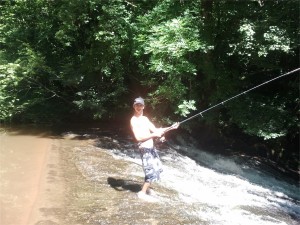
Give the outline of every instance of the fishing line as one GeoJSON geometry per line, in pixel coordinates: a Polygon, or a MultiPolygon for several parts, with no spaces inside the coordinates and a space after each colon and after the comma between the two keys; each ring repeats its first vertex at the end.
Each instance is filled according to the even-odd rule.
{"type": "MultiPolygon", "coordinates": [[[[240,93],[223,101],[208,108],[186,119],[180,122],[179,121],[179,125],[197,117],[201,115],[203,118],[203,115],[202,114],[213,109],[230,101],[253,90],[257,88],[267,84],[280,78],[294,73],[300,70],[300,67],[289,72],[278,76],[274,78],[264,82],[254,87],[240,93]]],[[[172,125],[171,127],[164,132],[166,132],[172,129],[172,125]]]]}

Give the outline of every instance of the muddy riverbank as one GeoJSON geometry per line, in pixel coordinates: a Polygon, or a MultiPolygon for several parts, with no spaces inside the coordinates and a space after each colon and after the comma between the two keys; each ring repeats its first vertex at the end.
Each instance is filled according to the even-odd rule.
{"type": "MultiPolygon", "coordinates": [[[[36,224],[36,221],[42,219],[43,215],[42,208],[48,205],[52,207],[59,207],[63,208],[63,202],[60,194],[63,192],[64,186],[62,180],[56,180],[54,185],[51,181],[55,169],[60,163],[60,158],[58,150],[55,146],[55,138],[44,130],[36,129],[5,129],[1,128],[0,133],[0,177],[1,181],[0,196],[0,224],[11,225],[36,224]]],[[[55,218],[54,221],[59,222],[55,218]]]]}

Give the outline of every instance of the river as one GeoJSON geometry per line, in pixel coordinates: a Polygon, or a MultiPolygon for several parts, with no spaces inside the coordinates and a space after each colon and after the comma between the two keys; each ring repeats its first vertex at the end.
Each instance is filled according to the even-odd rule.
{"type": "Polygon", "coordinates": [[[60,224],[135,224],[183,224],[234,225],[298,225],[300,220],[300,205],[299,184],[289,180],[272,170],[254,158],[247,158],[240,156],[228,157],[208,152],[190,145],[179,145],[171,142],[167,145],[162,145],[159,151],[164,166],[164,170],[160,182],[153,185],[154,190],[158,193],[158,202],[152,203],[145,202],[137,198],[136,194],[140,189],[143,179],[143,174],[140,157],[130,135],[125,132],[112,131],[98,125],[93,127],[79,128],[64,128],[54,132],[45,132],[40,129],[7,127],[2,127],[0,134],[0,156],[1,187],[0,191],[1,205],[0,224],[9,224],[18,225],[14,221],[23,221],[22,224],[49,225],[60,224]],[[19,201],[25,193],[32,193],[34,200],[26,202],[19,201]],[[22,208],[30,205],[32,209],[26,213],[22,208]],[[28,181],[28,176],[38,177],[36,181],[28,181]],[[30,148],[36,150],[29,150],[28,146],[39,146],[30,148]],[[32,163],[28,163],[28,158],[32,159],[32,163]],[[40,171],[36,175],[34,168],[40,171]],[[22,220],[18,217],[27,218],[22,220]]]}

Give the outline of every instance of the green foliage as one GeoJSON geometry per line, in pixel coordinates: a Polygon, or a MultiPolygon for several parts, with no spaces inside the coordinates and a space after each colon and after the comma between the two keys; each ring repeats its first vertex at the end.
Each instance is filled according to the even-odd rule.
{"type": "MultiPolygon", "coordinates": [[[[299,27],[293,16],[299,15],[299,2],[293,1],[286,2],[264,1],[263,6],[252,2],[218,1],[205,6],[206,11],[205,15],[204,26],[210,32],[207,36],[212,38],[215,47],[213,53],[199,67],[204,75],[198,88],[203,91],[199,96],[202,102],[207,102],[207,106],[217,103],[248,89],[271,78],[299,67],[299,61],[295,59],[299,56],[299,27]]],[[[276,81],[268,86],[263,87],[247,97],[243,96],[235,100],[229,105],[224,105],[225,110],[210,113],[210,118],[205,120],[213,125],[219,124],[222,128],[237,124],[245,133],[267,139],[275,139],[282,140],[293,127],[298,126],[298,120],[296,115],[298,87],[290,80],[298,80],[295,73],[292,78],[276,81]]]]}
{"type": "Polygon", "coordinates": [[[9,64],[1,65],[0,68],[0,109],[1,107],[0,116],[0,120],[5,120],[3,121],[10,120],[16,109],[15,105],[19,100],[16,96],[10,93],[10,90],[18,84],[18,80],[15,74],[15,72],[19,66],[18,64],[8,63],[9,64]]]}
{"type": "MultiPolygon", "coordinates": [[[[55,88],[50,88],[48,87],[51,83],[52,72],[50,68],[45,65],[44,59],[40,54],[35,52],[30,47],[24,47],[19,53],[19,58],[13,63],[3,63],[0,67],[0,74],[1,78],[0,83],[1,84],[0,88],[2,95],[1,94],[0,104],[3,110],[2,111],[0,119],[3,120],[10,120],[17,117],[23,121],[29,120],[30,121],[37,121],[34,116],[39,117],[31,108],[35,108],[40,114],[45,106],[42,104],[46,104],[54,98],[62,98],[57,93],[55,88]]],[[[52,112],[43,112],[45,117],[52,112]]]]}
{"type": "Polygon", "coordinates": [[[260,137],[266,140],[271,139],[275,139],[281,137],[286,136],[289,128],[297,124],[297,117],[288,108],[284,103],[283,99],[287,96],[281,96],[275,95],[273,100],[257,95],[253,95],[256,97],[254,102],[252,98],[244,98],[240,100],[238,104],[230,104],[231,121],[239,125],[248,134],[260,137]],[[238,113],[247,108],[248,113],[238,113]]]}
{"type": "Polygon", "coordinates": [[[195,52],[199,51],[204,53],[208,51],[211,47],[206,44],[206,42],[201,39],[198,21],[201,21],[199,17],[195,16],[193,12],[195,5],[183,4],[178,7],[178,1],[160,1],[150,13],[143,16],[138,17],[138,26],[141,27],[136,36],[136,48],[135,55],[138,61],[142,62],[141,71],[145,77],[142,84],[152,88],[148,95],[151,97],[153,107],[159,106],[160,103],[174,105],[185,98],[188,91],[187,84],[193,80],[197,71],[196,66],[192,59],[195,52]],[[162,15],[159,20],[157,20],[157,15],[162,15]]]}
{"type": "MultiPolygon", "coordinates": [[[[171,122],[176,115],[186,117],[197,106],[204,109],[278,75],[299,67],[299,23],[299,1],[255,1],[159,0],[147,1],[97,0],[49,1],[45,0],[27,1],[16,0],[0,2],[0,108],[0,121],[16,121],[39,122],[64,120],[72,115],[95,119],[112,117],[127,110],[133,95],[145,95],[155,110],[155,116],[161,121],[171,122]]],[[[254,93],[224,106],[223,110],[211,112],[209,118],[204,118],[203,122],[215,127],[221,127],[238,125],[246,133],[267,139],[282,139],[298,126],[297,111],[299,103],[297,78],[289,78],[254,93]]]]}
{"type": "Polygon", "coordinates": [[[193,100],[188,100],[190,101],[184,100],[182,104],[178,105],[178,109],[175,113],[179,114],[180,115],[186,117],[189,113],[190,115],[191,110],[196,110],[197,108],[195,107],[195,103],[197,103],[193,100]]]}
{"type": "Polygon", "coordinates": [[[158,25],[153,26],[149,32],[150,34],[143,44],[144,46],[145,54],[150,54],[150,71],[156,73],[162,72],[166,74],[170,73],[172,74],[191,73],[191,74],[196,72],[195,67],[184,57],[189,53],[198,50],[201,46],[198,40],[198,32],[196,27],[190,27],[193,23],[190,21],[190,17],[186,17],[180,18],[180,17],[162,23],[158,25]]]}
{"type": "Polygon", "coordinates": [[[1,30],[0,41],[5,50],[1,52],[1,63],[6,90],[2,90],[1,96],[4,114],[0,119],[6,120],[10,117],[21,115],[22,120],[37,121],[34,117],[44,120],[46,118],[40,115],[44,108],[48,108],[51,118],[46,116],[48,120],[55,120],[65,116],[52,114],[59,107],[62,111],[67,110],[76,114],[81,111],[82,114],[97,118],[110,115],[106,108],[118,105],[116,99],[124,93],[126,89],[123,84],[124,78],[124,71],[122,63],[123,54],[127,54],[128,31],[130,27],[128,20],[130,16],[125,9],[123,0],[108,1],[56,1],[52,2],[42,0],[40,1],[24,1],[6,2],[1,5],[3,12],[1,16],[1,30]],[[19,71],[9,79],[5,70],[11,65],[7,63],[14,63],[19,66],[19,71]],[[15,98],[14,105],[9,102],[9,98],[15,98]],[[15,84],[13,91],[11,84],[15,84]],[[83,93],[82,96],[76,93],[83,93]]]}
{"type": "Polygon", "coordinates": [[[234,54],[243,55],[250,57],[253,55],[258,55],[255,57],[265,57],[273,51],[279,51],[287,53],[292,53],[291,44],[292,46],[291,40],[288,36],[286,30],[277,26],[269,26],[266,31],[260,32],[262,37],[258,37],[264,42],[258,42],[255,36],[258,31],[259,33],[259,28],[256,28],[254,23],[252,23],[247,20],[241,22],[241,24],[238,30],[241,34],[242,38],[241,42],[234,44],[229,45],[232,51],[228,53],[229,56],[234,54]]]}

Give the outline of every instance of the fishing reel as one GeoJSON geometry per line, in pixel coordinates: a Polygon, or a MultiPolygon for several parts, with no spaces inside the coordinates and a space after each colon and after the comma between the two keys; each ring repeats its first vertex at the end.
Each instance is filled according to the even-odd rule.
{"type": "Polygon", "coordinates": [[[163,136],[159,138],[159,142],[163,143],[167,140],[166,139],[164,135],[163,136]]]}
{"type": "Polygon", "coordinates": [[[167,141],[164,135],[163,136],[155,138],[154,140],[155,144],[161,144],[167,141]]]}
{"type": "Polygon", "coordinates": [[[157,138],[159,143],[163,143],[167,141],[165,137],[165,133],[171,130],[176,129],[179,127],[180,123],[178,122],[169,127],[165,129],[161,137],[159,138],[157,138]]]}

